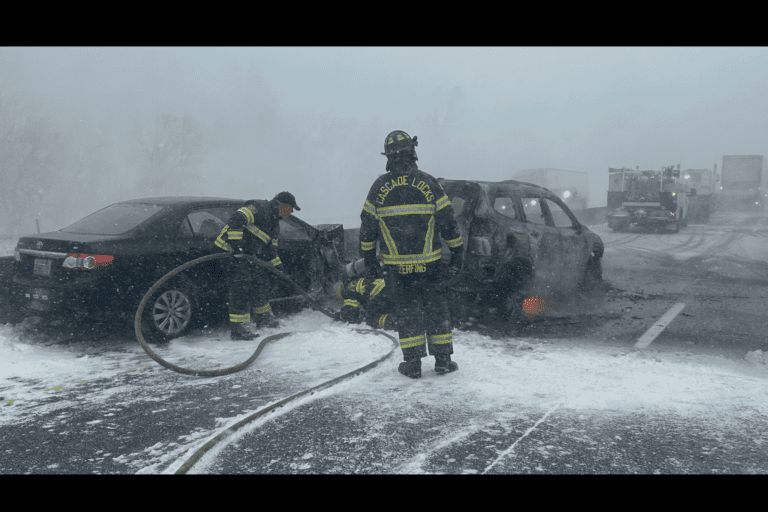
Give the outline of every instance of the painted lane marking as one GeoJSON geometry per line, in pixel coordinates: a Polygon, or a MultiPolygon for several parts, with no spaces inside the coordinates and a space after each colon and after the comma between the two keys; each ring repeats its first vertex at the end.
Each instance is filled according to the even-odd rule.
{"type": "Polygon", "coordinates": [[[651,327],[639,338],[635,345],[635,348],[642,349],[647,348],[651,343],[666,327],[682,310],[685,307],[685,303],[676,303],[651,327]]]}
{"type": "Polygon", "coordinates": [[[564,400],[560,400],[539,419],[534,425],[527,429],[525,433],[503,452],[489,465],[485,469],[481,474],[485,474],[504,458],[512,452],[513,452],[516,445],[526,437],[538,427],[538,425],[545,421],[554,411],[564,403],[564,400]]]}

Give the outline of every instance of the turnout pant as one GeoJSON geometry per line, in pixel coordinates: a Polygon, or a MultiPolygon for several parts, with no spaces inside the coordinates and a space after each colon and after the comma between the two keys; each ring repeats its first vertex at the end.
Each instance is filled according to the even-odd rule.
{"type": "Polygon", "coordinates": [[[230,322],[238,323],[251,321],[251,314],[265,314],[271,311],[269,300],[270,282],[268,278],[267,271],[255,264],[251,264],[248,260],[233,258],[228,261],[227,277],[228,293],[229,315],[230,322]]]}
{"type": "Polygon", "coordinates": [[[453,353],[451,326],[451,321],[446,296],[441,284],[440,262],[422,266],[425,270],[421,272],[399,273],[398,265],[391,267],[397,324],[400,344],[405,360],[427,357],[427,350],[430,355],[449,355],[453,353]]]}

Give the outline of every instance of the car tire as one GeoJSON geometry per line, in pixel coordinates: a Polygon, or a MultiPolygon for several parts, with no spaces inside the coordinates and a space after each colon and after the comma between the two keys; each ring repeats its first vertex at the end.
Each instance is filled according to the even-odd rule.
{"type": "Polygon", "coordinates": [[[142,317],[142,330],[150,339],[160,342],[169,341],[187,334],[192,327],[198,323],[200,312],[197,302],[196,295],[192,287],[183,283],[177,283],[164,286],[152,295],[146,305],[142,317]]]}
{"type": "Polygon", "coordinates": [[[495,294],[501,307],[497,308],[497,317],[515,327],[522,327],[529,323],[528,318],[524,313],[523,306],[531,280],[530,268],[518,262],[514,266],[509,280],[502,285],[496,285],[495,294]]]}

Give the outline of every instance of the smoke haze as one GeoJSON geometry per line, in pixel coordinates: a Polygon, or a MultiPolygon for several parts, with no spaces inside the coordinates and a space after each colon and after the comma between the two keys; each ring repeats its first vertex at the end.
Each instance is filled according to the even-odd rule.
{"type": "Polygon", "coordinates": [[[768,48],[351,48],[125,48],[26,48],[0,47],[0,234],[33,233],[37,217],[43,231],[55,230],[117,200],[177,194],[269,199],[283,189],[294,193],[302,209],[300,217],[310,222],[358,223],[364,197],[376,176],[384,171],[383,143],[386,133],[399,128],[417,137],[420,168],[442,178],[506,180],[519,170],[544,167],[590,172],[590,206],[605,206],[608,167],[655,169],[678,163],[684,168],[720,168],[723,154],[768,154],[768,48]]]}

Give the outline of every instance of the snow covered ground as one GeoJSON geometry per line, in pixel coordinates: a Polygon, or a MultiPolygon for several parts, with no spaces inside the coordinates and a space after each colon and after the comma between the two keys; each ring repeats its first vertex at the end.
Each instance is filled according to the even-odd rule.
{"type": "MultiPolygon", "coordinates": [[[[683,352],[636,351],[608,346],[599,340],[492,339],[481,334],[455,331],[455,356],[461,370],[442,377],[431,371],[432,358],[425,359],[423,379],[414,381],[401,376],[396,370],[400,357],[399,349],[382,365],[365,374],[279,409],[278,413],[248,425],[221,443],[192,468],[196,472],[208,472],[220,452],[232,443],[241,441],[259,426],[308,403],[334,395],[355,404],[357,414],[380,418],[381,423],[400,420],[403,409],[421,410],[428,404],[441,404],[451,410],[456,440],[520,410],[539,410],[543,416],[558,411],[580,414],[649,412],[704,419],[715,428],[724,428],[741,421],[746,413],[768,417],[768,359],[764,353],[751,353],[742,361],[683,352]]],[[[94,427],[109,420],[115,407],[144,399],[161,412],[164,400],[172,391],[210,384],[210,380],[173,374],[150,360],[136,342],[110,339],[101,344],[73,342],[66,345],[30,341],[21,327],[0,326],[0,426],[36,422],[39,416],[73,406],[97,408],[103,404],[103,418],[93,419],[94,427]],[[147,394],[140,384],[171,376],[172,387],[147,394]],[[137,371],[143,378],[119,385],[119,375],[137,371]],[[68,392],[77,398],[47,402],[53,393],[68,392]],[[115,380],[111,386],[88,386],[115,380]]],[[[318,312],[307,310],[285,319],[281,328],[262,335],[288,331],[296,333],[267,346],[255,363],[242,373],[220,378],[222,401],[232,394],[259,396],[261,383],[280,381],[293,391],[271,399],[268,404],[358,368],[391,351],[394,344],[386,337],[359,334],[348,326],[332,322],[318,312]]],[[[186,437],[155,445],[135,453],[107,454],[137,473],[173,472],[197,449],[220,432],[256,411],[258,407],[219,417],[215,429],[190,431],[186,437]]],[[[234,365],[248,358],[257,345],[229,341],[223,331],[182,338],[156,351],[169,361],[182,366],[207,369],[234,365]]],[[[422,472],[417,460],[391,471],[410,473],[422,472]]],[[[376,429],[367,432],[370,437],[380,435],[376,429]]]]}
{"type": "Polygon", "coordinates": [[[14,249],[16,246],[19,237],[0,237],[0,256],[10,256],[14,254],[14,249]]]}

